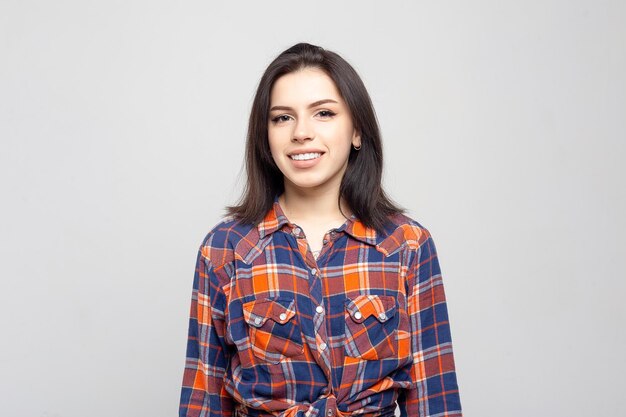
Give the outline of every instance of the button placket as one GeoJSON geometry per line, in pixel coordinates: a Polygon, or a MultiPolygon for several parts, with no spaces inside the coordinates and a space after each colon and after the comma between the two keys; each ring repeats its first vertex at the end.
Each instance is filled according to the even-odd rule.
{"type": "Polygon", "coordinates": [[[310,348],[314,353],[313,357],[325,374],[326,378],[331,379],[331,365],[330,350],[328,344],[327,328],[325,323],[324,296],[322,281],[322,271],[315,262],[315,264],[307,263],[309,274],[309,295],[313,312],[312,319],[311,338],[307,342],[310,348]],[[322,313],[318,313],[318,307],[322,307],[322,313]]]}

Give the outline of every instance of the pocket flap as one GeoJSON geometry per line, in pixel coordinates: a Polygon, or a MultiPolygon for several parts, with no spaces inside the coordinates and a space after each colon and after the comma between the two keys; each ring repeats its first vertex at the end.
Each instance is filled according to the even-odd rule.
{"type": "Polygon", "coordinates": [[[346,299],[346,309],[354,322],[361,323],[370,316],[374,316],[379,322],[385,322],[395,315],[396,307],[396,301],[393,296],[375,295],[359,295],[352,299],[346,299]]]}
{"type": "Polygon", "coordinates": [[[279,299],[264,299],[260,300],[254,300],[243,304],[243,308],[244,320],[250,325],[254,327],[261,327],[269,319],[270,319],[280,324],[285,324],[286,323],[295,316],[295,300],[279,299]]]}

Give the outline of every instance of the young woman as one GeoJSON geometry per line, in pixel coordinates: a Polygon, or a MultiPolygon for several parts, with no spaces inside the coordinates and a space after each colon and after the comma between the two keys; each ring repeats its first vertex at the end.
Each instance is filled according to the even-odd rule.
{"type": "Polygon", "coordinates": [[[228,215],[207,234],[199,249],[193,286],[187,352],[180,406],[180,416],[393,416],[398,405],[402,416],[461,416],[461,412],[444,291],[435,246],[429,232],[390,201],[381,187],[382,153],[380,134],[371,100],[359,76],[343,57],[317,46],[301,43],[284,51],[269,66],[261,79],[251,110],[246,149],[247,183],[240,205],[228,207],[228,215]]]}

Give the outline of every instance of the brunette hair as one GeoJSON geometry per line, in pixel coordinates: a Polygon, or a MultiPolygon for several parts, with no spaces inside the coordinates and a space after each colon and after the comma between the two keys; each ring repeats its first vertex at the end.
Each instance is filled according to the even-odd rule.
{"type": "Polygon", "coordinates": [[[277,79],[284,75],[305,68],[316,68],[325,72],[334,82],[350,111],[354,128],[361,134],[361,150],[351,148],[347,167],[340,186],[339,199],[343,198],[358,219],[366,226],[382,231],[389,215],[405,212],[405,209],[396,206],[385,193],[381,185],[383,165],[381,136],[374,109],[368,93],[360,77],[351,65],[336,53],[308,43],[298,43],[281,53],[269,64],[260,81],[253,102],[248,127],[245,158],[246,164],[247,181],[238,205],[225,207],[228,214],[244,223],[257,224],[262,220],[272,205],[275,196],[284,192],[283,175],[273,160],[268,143],[268,126],[271,90],[277,79]]]}

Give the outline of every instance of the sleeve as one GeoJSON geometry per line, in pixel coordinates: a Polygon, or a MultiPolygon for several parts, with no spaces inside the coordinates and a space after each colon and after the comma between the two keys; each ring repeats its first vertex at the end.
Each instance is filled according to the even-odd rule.
{"type": "Polygon", "coordinates": [[[228,351],[224,340],[225,330],[225,314],[226,298],[222,290],[210,260],[204,256],[201,247],[198,253],[193,283],[187,343],[186,360],[183,377],[179,410],[179,417],[233,417],[233,399],[224,388],[224,376],[229,360],[228,351]]]}
{"type": "Polygon", "coordinates": [[[408,293],[408,311],[411,335],[411,350],[413,359],[411,369],[412,387],[402,392],[398,400],[401,416],[422,417],[434,416],[441,417],[462,417],[460,400],[456,377],[448,315],[441,273],[434,242],[428,231],[426,237],[414,256],[407,275],[408,293]]]}

